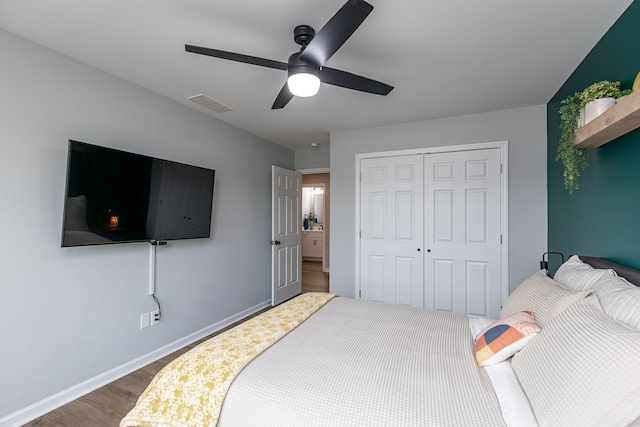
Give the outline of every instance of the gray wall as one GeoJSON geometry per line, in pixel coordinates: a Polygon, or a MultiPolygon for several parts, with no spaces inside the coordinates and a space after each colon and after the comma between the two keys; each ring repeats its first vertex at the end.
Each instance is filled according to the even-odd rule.
{"type": "Polygon", "coordinates": [[[295,151],[295,167],[297,170],[301,169],[305,169],[328,168],[330,165],[330,147],[324,147],[316,150],[304,150],[295,151]]]}
{"type": "Polygon", "coordinates": [[[271,164],[294,169],[294,153],[141,88],[0,30],[2,62],[0,69],[0,187],[2,238],[0,249],[0,335],[3,346],[0,355],[0,417],[155,350],[167,344],[270,299],[270,254],[271,164]],[[148,291],[149,244],[143,243],[74,248],[60,248],[68,138],[216,169],[212,238],[175,242],[157,249],[157,294],[164,307],[161,324],[140,331],[139,314],[156,309],[148,291]]]}
{"type": "Polygon", "coordinates": [[[509,144],[509,202],[508,206],[509,222],[509,281],[511,290],[537,270],[540,257],[547,247],[546,147],[546,110],[544,105],[517,109],[406,124],[335,133],[331,133],[331,179],[332,197],[331,216],[332,220],[330,289],[350,298],[355,295],[355,165],[355,155],[362,153],[507,140],[509,144]]]}

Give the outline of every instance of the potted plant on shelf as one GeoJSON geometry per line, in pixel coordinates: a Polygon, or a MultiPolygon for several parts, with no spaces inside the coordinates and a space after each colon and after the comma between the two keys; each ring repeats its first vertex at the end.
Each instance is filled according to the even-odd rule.
{"type": "Polygon", "coordinates": [[[561,132],[556,161],[562,161],[564,182],[566,190],[571,194],[578,188],[578,179],[581,171],[585,170],[588,165],[588,151],[574,147],[576,130],[583,126],[615,104],[616,100],[620,93],[620,82],[601,81],[593,84],[581,92],[577,92],[563,100],[559,111],[561,122],[560,128],[561,132]]]}
{"type": "Polygon", "coordinates": [[[620,82],[611,82],[607,80],[595,83],[583,90],[580,95],[581,107],[584,107],[584,111],[583,115],[584,121],[583,125],[594,119],[615,105],[617,96],[619,98],[620,88],[620,82]]]}
{"type": "Polygon", "coordinates": [[[616,103],[620,102],[621,100],[632,93],[633,93],[633,89],[626,89],[620,91],[618,96],[616,100],[616,103]]]}

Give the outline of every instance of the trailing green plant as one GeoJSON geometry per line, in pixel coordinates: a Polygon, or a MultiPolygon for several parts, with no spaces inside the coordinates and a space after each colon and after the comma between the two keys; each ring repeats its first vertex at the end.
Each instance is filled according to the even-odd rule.
{"type": "Polygon", "coordinates": [[[592,84],[580,93],[580,107],[584,107],[588,102],[603,98],[615,98],[619,97],[620,89],[620,82],[613,82],[606,80],[592,84]]]}
{"type": "Polygon", "coordinates": [[[633,89],[624,89],[626,90],[621,90],[619,93],[618,98],[622,98],[623,97],[631,94],[632,92],[633,94],[633,89]]]}
{"type": "Polygon", "coordinates": [[[563,174],[564,182],[566,190],[571,194],[579,188],[578,179],[580,176],[580,171],[584,171],[588,165],[588,151],[576,148],[574,144],[575,140],[575,134],[578,128],[578,120],[580,116],[580,110],[589,102],[598,99],[611,97],[616,98],[620,96],[620,82],[613,82],[606,80],[592,84],[581,92],[577,92],[562,101],[559,111],[561,122],[560,127],[561,133],[556,157],[556,161],[561,161],[564,167],[563,174]]]}
{"type": "Polygon", "coordinates": [[[580,115],[580,110],[582,106],[582,92],[577,92],[561,102],[561,106],[559,110],[561,122],[560,127],[561,133],[557,153],[555,160],[562,162],[564,168],[563,175],[566,190],[571,194],[579,188],[578,183],[578,178],[580,175],[580,170],[584,170],[588,165],[588,151],[574,147],[575,136],[578,126],[578,119],[580,115]]]}

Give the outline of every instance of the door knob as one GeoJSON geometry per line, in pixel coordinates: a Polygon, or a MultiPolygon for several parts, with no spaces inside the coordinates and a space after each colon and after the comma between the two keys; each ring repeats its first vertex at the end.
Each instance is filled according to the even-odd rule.
{"type": "Polygon", "coordinates": [[[280,245],[281,243],[281,242],[277,240],[273,241],[274,240],[270,241],[270,244],[273,245],[280,245]]]}

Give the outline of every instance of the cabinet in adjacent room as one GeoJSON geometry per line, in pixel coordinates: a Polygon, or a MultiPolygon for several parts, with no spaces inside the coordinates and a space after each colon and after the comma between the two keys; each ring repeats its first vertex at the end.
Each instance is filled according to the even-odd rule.
{"type": "Polygon", "coordinates": [[[308,258],[321,259],[323,255],[323,230],[311,230],[307,231],[302,231],[302,254],[303,258],[308,258]]]}

